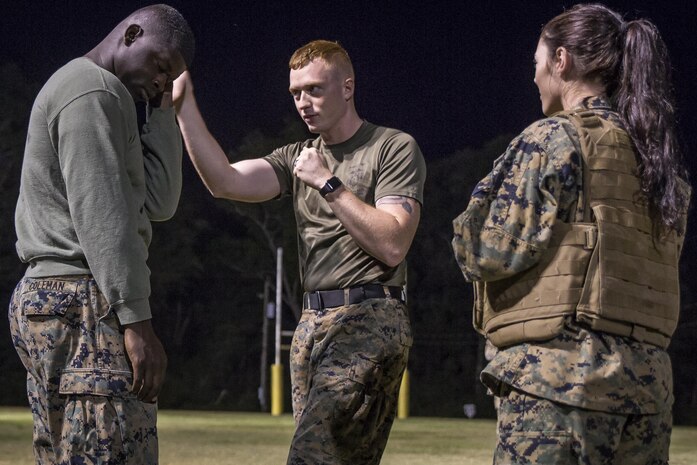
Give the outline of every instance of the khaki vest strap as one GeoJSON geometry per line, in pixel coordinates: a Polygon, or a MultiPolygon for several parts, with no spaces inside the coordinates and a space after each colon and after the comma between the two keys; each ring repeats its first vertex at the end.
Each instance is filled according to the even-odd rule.
{"type": "Polygon", "coordinates": [[[593,191],[593,200],[606,199],[614,199],[630,201],[636,201],[637,192],[640,190],[639,180],[634,176],[629,174],[606,171],[598,171],[593,174],[594,178],[594,186],[598,186],[593,191]]]}
{"type": "Polygon", "coordinates": [[[612,207],[598,206],[593,208],[596,218],[600,221],[620,225],[628,228],[637,229],[646,234],[652,234],[652,224],[650,219],[646,216],[627,211],[621,211],[612,207]]]}
{"type": "Polygon", "coordinates": [[[609,270],[613,270],[613,274],[607,273],[610,277],[614,276],[620,279],[627,276],[633,276],[636,284],[647,287],[654,287],[670,293],[678,294],[679,290],[679,285],[675,281],[675,271],[672,267],[667,265],[653,264],[646,266],[644,261],[637,263],[627,258],[626,254],[619,253],[616,251],[608,251],[607,255],[604,259],[604,264],[609,270]]]}
{"type": "MultiPolygon", "coordinates": [[[[627,255],[633,255],[638,256],[641,252],[645,252],[644,254],[645,258],[654,264],[659,265],[673,266],[670,250],[675,248],[675,243],[662,244],[658,247],[653,247],[653,239],[650,237],[645,237],[640,240],[630,238],[625,235],[614,235],[606,234],[603,239],[607,245],[607,249],[617,251],[627,255]]],[[[658,265],[656,266],[657,273],[663,272],[658,265]]],[[[622,232],[621,228],[615,228],[617,232],[622,232]]]]}
{"type": "Polygon", "coordinates": [[[520,300],[520,302],[516,306],[521,309],[527,309],[542,306],[551,306],[569,304],[575,304],[579,299],[583,288],[574,288],[572,289],[551,289],[544,292],[540,292],[536,294],[531,294],[520,300]]]}
{"type": "MultiPolygon", "coordinates": [[[[575,224],[581,227],[573,227],[569,224],[560,223],[555,227],[553,236],[549,243],[548,247],[563,246],[571,246],[575,245],[580,246],[588,246],[589,242],[589,236],[593,238],[593,233],[597,233],[597,227],[592,223],[577,223],[575,224]]],[[[590,248],[594,246],[593,242],[590,248]]]]}
{"type": "Polygon", "coordinates": [[[588,165],[589,169],[596,170],[609,170],[617,172],[626,173],[631,173],[633,168],[634,168],[634,164],[621,159],[607,158],[595,158],[588,161],[588,165]]]}
{"type": "Polygon", "coordinates": [[[651,323],[657,325],[657,331],[661,326],[660,322],[665,320],[669,322],[677,321],[677,315],[670,316],[675,305],[679,305],[679,295],[663,292],[647,292],[639,286],[633,283],[629,283],[623,280],[607,276],[603,288],[612,290],[603,295],[602,308],[602,314],[612,319],[623,319],[628,320],[627,310],[631,311],[636,314],[636,317],[645,320],[644,325],[651,323]]]}
{"type": "Polygon", "coordinates": [[[598,128],[602,126],[602,122],[593,110],[584,110],[582,111],[569,111],[567,114],[569,119],[576,122],[576,126],[581,126],[589,130],[594,128],[598,128]]]}

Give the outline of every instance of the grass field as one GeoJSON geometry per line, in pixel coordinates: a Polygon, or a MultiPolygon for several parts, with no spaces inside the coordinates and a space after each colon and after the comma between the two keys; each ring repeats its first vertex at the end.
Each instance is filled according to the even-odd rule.
{"type": "MultiPolygon", "coordinates": [[[[289,415],[274,418],[268,414],[250,413],[172,411],[161,411],[159,415],[160,447],[160,464],[165,465],[225,465],[229,464],[260,465],[284,465],[293,428],[292,419],[289,415]]],[[[469,465],[490,464],[493,444],[495,440],[495,421],[414,417],[396,422],[382,462],[383,465],[469,465]]],[[[0,465],[34,465],[31,447],[31,417],[28,410],[17,408],[0,408],[0,465]]],[[[671,465],[694,465],[697,460],[697,427],[676,427],[672,436],[671,465]]]]}

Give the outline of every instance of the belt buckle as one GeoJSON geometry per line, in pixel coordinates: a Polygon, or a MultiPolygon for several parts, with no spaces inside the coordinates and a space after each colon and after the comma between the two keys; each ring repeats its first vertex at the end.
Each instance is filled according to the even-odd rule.
{"type": "Polygon", "coordinates": [[[351,292],[352,288],[344,288],[343,291],[343,305],[345,306],[352,305],[351,292]]]}
{"type": "Polygon", "coordinates": [[[319,291],[314,291],[312,292],[306,292],[304,298],[304,308],[309,309],[322,309],[322,301],[321,296],[319,291]],[[313,297],[315,294],[317,297],[317,305],[313,307],[313,297]]]}

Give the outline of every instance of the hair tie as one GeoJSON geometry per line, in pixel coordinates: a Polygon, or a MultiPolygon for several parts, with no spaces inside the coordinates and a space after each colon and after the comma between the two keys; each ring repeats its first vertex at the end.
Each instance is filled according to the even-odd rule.
{"type": "Polygon", "coordinates": [[[633,21],[622,21],[620,25],[620,33],[623,35],[625,35],[628,29],[630,24],[633,21]]]}

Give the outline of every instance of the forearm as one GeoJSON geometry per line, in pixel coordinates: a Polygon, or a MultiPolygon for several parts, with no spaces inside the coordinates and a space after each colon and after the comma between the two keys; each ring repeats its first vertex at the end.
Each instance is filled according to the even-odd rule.
{"type": "Polygon", "coordinates": [[[146,179],[146,194],[145,205],[148,216],[152,221],[163,221],[172,217],[176,211],[181,192],[182,180],[181,160],[183,151],[179,129],[177,128],[173,109],[152,109],[148,123],[144,126],[141,138],[143,147],[144,163],[146,179]]]}
{"type": "Polygon", "coordinates": [[[231,165],[221,147],[209,131],[199,110],[194,97],[190,93],[182,102],[177,111],[177,116],[187,150],[194,166],[205,185],[214,197],[250,202],[258,202],[268,200],[277,196],[280,192],[280,187],[273,169],[269,163],[261,159],[244,160],[231,165]]]}
{"type": "MultiPolygon", "coordinates": [[[[405,213],[395,215],[392,211],[388,211],[366,204],[346,188],[342,187],[335,192],[328,195],[324,198],[347,231],[363,250],[382,262],[393,267],[399,265],[405,258],[409,249],[417,228],[420,212],[419,202],[410,201],[409,206],[390,206],[386,208],[403,209],[405,213]]],[[[408,202],[403,197],[401,202],[408,202]]]]}
{"type": "MultiPolygon", "coordinates": [[[[148,221],[144,217],[140,222],[136,204],[128,202],[129,195],[126,191],[131,187],[115,182],[109,183],[108,179],[90,178],[89,173],[73,171],[67,178],[67,186],[73,186],[73,194],[69,200],[72,223],[90,269],[101,290],[122,324],[140,321],[152,317],[148,300],[150,293],[149,271],[146,262],[148,253],[146,239],[138,232],[143,230],[148,221]],[[102,189],[100,196],[94,196],[95,189],[102,189]]],[[[120,176],[111,176],[115,179],[128,179],[120,176]]]]}
{"type": "Polygon", "coordinates": [[[489,223],[483,224],[479,218],[472,214],[472,209],[469,208],[453,221],[454,233],[452,245],[456,260],[465,277],[469,281],[494,281],[506,278],[525,270],[534,265],[541,250],[513,236],[502,228],[489,223]]]}
{"type": "Polygon", "coordinates": [[[177,111],[177,117],[187,151],[194,166],[205,185],[214,197],[226,197],[227,186],[233,176],[232,169],[226,155],[218,143],[209,131],[198,108],[195,98],[190,94],[181,104],[177,111]]]}
{"type": "Polygon", "coordinates": [[[475,188],[466,210],[453,221],[454,237],[452,243],[456,258],[466,278],[471,281],[494,281],[510,277],[534,266],[547,248],[560,206],[566,210],[572,209],[576,198],[576,182],[569,182],[561,173],[576,173],[579,169],[574,165],[560,166],[560,158],[548,156],[541,145],[533,138],[524,134],[512,142],[507,150],[496,162],[493,170],[475,188]]]}

